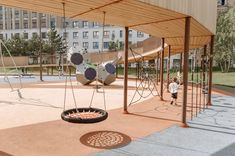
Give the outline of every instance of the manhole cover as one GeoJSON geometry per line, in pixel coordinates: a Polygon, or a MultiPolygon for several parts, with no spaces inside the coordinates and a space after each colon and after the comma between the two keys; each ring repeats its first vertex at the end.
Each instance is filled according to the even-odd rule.
{"type": "Polygon", "coordinates": [[[95,132],[91,132],[84,135],[80,138],[80,142],[85,145],[90,147],[104,149],[109,149],[116,148],[127,145],[128,144],[131,142],[131,138],[128,136],[122,133],[113,131],[93,131],[95,132]]]}

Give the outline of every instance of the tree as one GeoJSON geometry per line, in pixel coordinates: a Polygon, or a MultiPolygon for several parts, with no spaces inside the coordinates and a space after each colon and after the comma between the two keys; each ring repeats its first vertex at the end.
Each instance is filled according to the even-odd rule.
{"type": "Polygon", "coordinates": [[[39,38],[38,34],[33,35],[32,38],[27,42],[29,42],[28,45],[28,49],[31,53],[29,54],[34,55],[38,56],[39,55],[40,47],[40,36],[39,38]]]}
{"type": "Polygon", "coordinates": [[[115,41],[115,34],[112,34],[112,37],[110,42],[109,43],[109,51],[114,51],[123,50],[124,46],[123,42],[121,42],[118,40],[115,41]]]}
{"type": "Polygon", "coordinates": [[[217,23],[216,33],[215,52],[215,57],[214,57],[216,62],[220,67],[222,72],[228,72],[232,64],[232,61],[234,57],[234,53],[233,51],[235,47],[235,19],[235,8],[231,8],[228,10],[226,10],[218,14],[217,23]]]}
{"type": "MultiPolygon", "coordinates": [[[[28,56],[30,54],[28,48],[28,42],[24,39],[23,38],[18,36],[14,36],[13,38],[8,40],[4,42],[6,46],[10,52],[12,56],[28,56]]],[[[3,50],[4,54],[7,54],[6,51],[5,47],[3,50]]]]}
{"type": "Polygon", "coordinates": [[[61,55],[64,53],[65,53],[66,48],[64,42],[62,38],[57,32],[58,31],[53,28],[51,28],[47,35],[48,35],[48,40],[45,44],[43,50],[44,48],[44,52],[49,52],[51,55],[51,63],[54,63],[53,59],[56,52],[57,53],[61,55]]]}
{"type": "Polygon", "coordinates": [[[115,43],[115,35],[113,32],[111,40],[109,43],[109,51],[117,51],[118,49],[118,45],[117,40],[115,43]]]}

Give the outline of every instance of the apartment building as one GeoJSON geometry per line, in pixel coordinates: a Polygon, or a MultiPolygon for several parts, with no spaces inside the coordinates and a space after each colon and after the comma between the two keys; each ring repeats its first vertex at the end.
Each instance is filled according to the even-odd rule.
{"type": "MultiPolygon", "coordinates": [[[[102,25],[96,22],[86,21],[78,21],[67,19],[65,23],[66,25],[66,34],[64,34],[63,23],[63,19],[64,18],[46,14],[41,14],[41,22],[40,24],[40,13],[35,12],[2,6],[0,6],[0,39],[6,39],[4,40],[10,39],[14,36],[20,36],[26,39],[30,39],[35,33],[39,34],[39,29],[41,23],[41,25],[42,38],[46,40],[49,29],[53,27],[57,30],[60,35],[65,35],[68,43],[68,47],[75,47],[79,46],[82,47],[87,48],[89,52],[97,52],[101,50],[107,51],[109,47],[109,42],[113,40],[114,41],[119,41],[119,44],[123,44],[124,40],[124,28],[109,25],[105,25],[104,30],[104,35],[102,36],[103,28],[102,25]],[[103,36],[103,44],[102,42],[102,38],[103,36]]],[[[149,37],[149,35],[144,33],[133,30],[129,30],[129,39],[130,43],[136,43],[145,39],[149,37]]]]}

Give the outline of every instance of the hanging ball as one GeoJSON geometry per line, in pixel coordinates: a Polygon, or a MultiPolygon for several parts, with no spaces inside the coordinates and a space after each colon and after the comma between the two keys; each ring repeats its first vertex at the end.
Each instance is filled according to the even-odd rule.
{"type": "Polygon", "coordinates": [[[110,74],[115,74],[116,70],[115,66],[113,64],[109,63],[108,62],[105,66],[106,71],[110,74]]]}
{"type": "Polygon", "coordinates": [[[96,70],[92,68],[87,68],[84,74],[85,76],[88,80],[92,80],[95,79],[96,75],[96,70]]]}
{"type": "Polygon", "coordinates": [[[79,53],[74,53],[72,54],[70,59],[72,63],[76,65],[80,65],[83,61],[83,56],[79,53]]]}

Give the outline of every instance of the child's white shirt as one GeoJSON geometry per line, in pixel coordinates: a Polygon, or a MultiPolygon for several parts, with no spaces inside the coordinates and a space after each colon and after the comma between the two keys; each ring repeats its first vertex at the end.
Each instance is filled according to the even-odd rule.
{"type": "Polygon", "coordinates": [[[177,93],[178,91],[179,85],[175,82],[173,82],[169,84],[169,89],[170,93],[177,93]]]}

